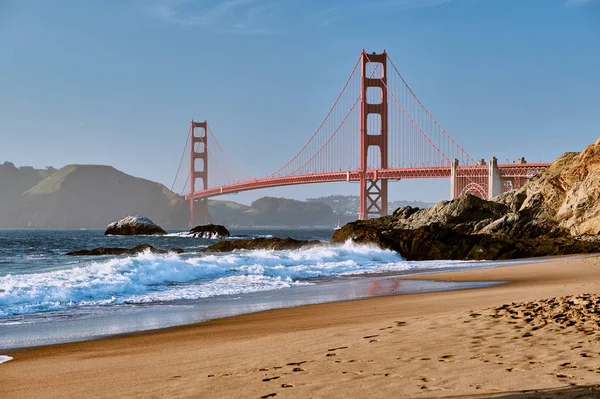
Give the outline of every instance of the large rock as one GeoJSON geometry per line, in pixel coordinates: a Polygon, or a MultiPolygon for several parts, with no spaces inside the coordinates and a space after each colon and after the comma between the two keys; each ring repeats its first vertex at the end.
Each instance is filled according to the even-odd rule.
{"type": "Polygon", "coordinates": [[[179,254],[184,252],[183,249],[177,248],[173,248],[169,250],[163,250],[155,248],[150,245],[146,244],[142,244],[132,248],[105,248],[103,247],[90,250],[82,250],[70,252],[64,255],[69,256],[88,256],[111,255],[134,255],[145,251],[149,251],[152,253],[160,254],[175,253],[179,254]]]}
{"type": "Polygon", "coordinates": [[[202,250],[202,252],[229,252],[242,249],[251,250],[263,249],[274,250],[291,250],[298,249],[303,247],[321,245],[322,243],[317,240],[297,240],[290,238],[281,239],[281,238],[274,237],[272,238],[259,238],[239,240],[233,240],[221,241],[202,250]]]}
{"type": "Polygon", "coordinates": [[[414,229],[432,224],[441,224],[446,225],[450,224],[457,225],[464,224],[473,227],[479,222],[492,219],[492,220],[507,214],[508,208],[505,204],[487,201],[472,195],[468,194],[451,201],[442,201],[430,208],[423,209],[408,207],[399,208],[393,213],[394,219],[394,228],[414,229]]]}
{"type": "Polygon", "coordinates": [[[104,234],[108,235],[163,235],[167,233],[159,226],[155,224],[149,219],[145,217],[135,215],[133,216],[128,216],[118,221],[113,222],[108,225],[104,234]]]}
{"type": "Polygon", "coordinates": [[[197,226],[191,229],[189,233],[192,236],[196,238],[215,239],[220,239],[230,237],[229,231],[222,225],[209,224],[207,225],[203,225],[197,226]]]}
{"type": "Polygon", "coordinates": [[[600,234],[600,138],[580,153],[569,152],[560,157],[547,169],[518,190],[505,193],[493,199],[494,202],[502,203],[511,207],[515,211],[527,213],[534,218],[548,220],[555,223],[561,228],[568,230],[572,235],[589,234],[600,234]]]}

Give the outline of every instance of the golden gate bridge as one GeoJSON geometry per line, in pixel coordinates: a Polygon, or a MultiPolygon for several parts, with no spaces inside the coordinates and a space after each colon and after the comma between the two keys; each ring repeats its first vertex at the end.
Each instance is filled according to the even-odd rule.
{"type": "Polygon", "coordinates": [[[368,54],[363,50],[338,96],[324,118],[302,148],[285,164],[269,175],[258,177],[248,174],[233,161],[222,148],[207,121],[191,121],[188,137],[175,179],[181,170],[185,154],[189,152],[189,172],[184,186],[185,198],[190,201],[190,225],[210,223],[207,198],[257,189],[293,185],[334,182],[359,182],[360,198],[359,219],[388,215],[388,184],[390,180],[426,178],[451,178],[450,199],[468,193],[487,199],[523,185],[525,181],[548,167],[549,163],[527,163],[522,157],[518,163],[499,164],[494,157],[487,163],[482,159],[477,161],[452,139],[416,96],[385,51],[380,54],[368,54]]]}

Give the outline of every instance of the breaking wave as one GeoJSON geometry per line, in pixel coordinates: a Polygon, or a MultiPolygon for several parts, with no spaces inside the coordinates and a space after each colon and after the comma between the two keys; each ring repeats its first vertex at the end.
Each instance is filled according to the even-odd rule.
{"type": "Polygon", "coordinates": [[[308,284],[315,278],[410,270],[424,268],[440,268],[456,266],[456,262],[406,262],[395,252],[349,242],[343,245],[316,247],[290,251],[274,251],[270,250],[240,251],[225,254],[157,255],[147,252],[130,257],[118,257],[88,262],[65,269],[26,274],[0,276],[0,317],[5,317],[86,306],[106,306],[124,304],[144,304],[169,301],[198,299],[223,295],[231,295],[279,289],[308,284]]]}

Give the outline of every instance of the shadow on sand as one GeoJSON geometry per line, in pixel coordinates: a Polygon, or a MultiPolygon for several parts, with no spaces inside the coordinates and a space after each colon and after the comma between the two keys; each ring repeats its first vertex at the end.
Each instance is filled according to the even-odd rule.
{"type": "Polygon", "coordinates": [[[559,398],[565,398],[570,399],[575,398],[579,399],[596,398],[600,398],[600,385],[594,385],[590,386],[576,386],[560,388],[536,390],[528,390],[480,395],[468,396],[468,398],[475,399],[483,398],[506,399],[537,399],[546,398],[550,399],[559,398]]]}

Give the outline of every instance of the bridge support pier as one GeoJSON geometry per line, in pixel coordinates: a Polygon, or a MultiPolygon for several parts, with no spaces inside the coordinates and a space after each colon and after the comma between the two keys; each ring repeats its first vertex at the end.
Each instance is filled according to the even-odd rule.
{"type": "Polygon", "coordinates": [[[450,200],[457,198],[460,194],[462,190],[462,186],[457,174],[458,159],[453,159],[451,164],[450,183],[450,200]]]}
{"type": "Polygon", "coordinates": [[[387,54],[384,50],[383,54],[368,54],[363,50],[361,58],[361,87],[360,110],[360,166],[361,170],[360,185],[360,201],[359,220],[365,220],[371,216],[380,217],[388,214],[388,181],[377,177],[377,169],[388,169],[388,134],[387,69],[387,54]],[[374,88],[378,94],[379,102],[372,103],[367,97],[368,88],[374,88]],[[379,162],[373,162],[370,166],[368,156],[371,148],[379,151],[371,151],[372,155],[379,156],[379,162]],[[371,166],[375,170],[374,174],[367,176],[367,171],[371,166]]]}
{"type": "Polygon", "coordinates": [[[189,223],[190,227],[194,227],[198,225],[203,225],[210,224],[212,221],[208,208],[208,199],[204,198],[198,200],[190,199],[190,221],[189,223]]]}
{"type": "Polygon", "coordinates": [[[498,165],[496,157],[492,157],[489,162],[488,169],[488,200],[498,195],[502,194],[504,190],[503,186],[503,182],[498,165]]]}
{"type": "Polygon", "coordinates": [[[207,132],[208,126],[206,120],[203,122],[196,122],[192,120],[190,127],[190,173],[189,177],[190,183],[190,216],[189,223],[191,228],[199,224],[208,224],[211,220],[208,208],[208,200],[204,198],[197,200],[193,199],[193,195],[196,191],[196,180],[201,178],[202,190],[208,189],[208,167],[207,132]],[[201,160],[200,165],[196,165],[196,160],[201,160]]]}

